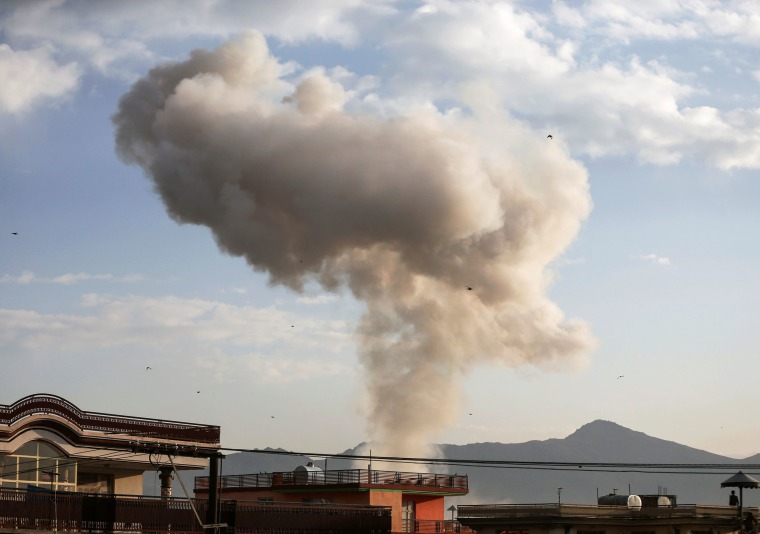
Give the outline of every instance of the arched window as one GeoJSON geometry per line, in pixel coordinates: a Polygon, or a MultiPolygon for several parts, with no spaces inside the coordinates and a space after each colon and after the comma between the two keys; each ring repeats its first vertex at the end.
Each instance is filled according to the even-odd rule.
{"type": "Polygon", "coordinates": [[[32,441],[27,443],[8,456],[0,456],[0,487],[25,489],[29,488],[56,491],[76,491],[76,480],[77,470],[76,461],[68,458],[65,454],[56,447],[44,441],[32,441]]]}

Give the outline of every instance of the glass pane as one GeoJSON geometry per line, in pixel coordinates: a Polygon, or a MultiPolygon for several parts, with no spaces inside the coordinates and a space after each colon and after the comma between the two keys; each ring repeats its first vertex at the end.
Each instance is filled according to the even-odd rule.
{"type": "Polygon", "coordinates": [[[37,458],[25,457],[17,457],[17,472],[27,471],[32,470],[36,471],[37,467],[37,458]]]}
{"type": "Polygon", "coordinates": [[[56,448],[49,444],[44,442],[38,442],[39,448],[39,457],[56,458],[62,456],[61,452],[56,448]]]}
{"type": "Polygon", "coordinates": [[[7,479],[15,480],[17,477],[16,469],[17,461],[16,457],[0,457],[0,478],[7,479]]]}
{"type": "Polygon", "coordinates": [[[30,481],[37,481],[37,469],[36,460],[28,458],[20,458],[19,467],[19,480],[30,481]]]}
{"type": "Polygon", "coordinates": [[[61,460],[58,464],[58,471],[59,475],[58,479],[59,483],[69,483],[74,484],[76,481],[76,465],[72,461],[66,460],[61,460]]]}
{"type": "Polygon", "coordinates": [[[53,459],[45,458],[40,458],[39,463],[38,480],[42,483],[55,483],[58,473],[56,468],[57,460],[53,459]]]}
{"type": "Polygon", "coordinates": [[[37,442],[33,441],[26,444],[20,448],[15,452],[16,455],[37,456],[37,442]]]}

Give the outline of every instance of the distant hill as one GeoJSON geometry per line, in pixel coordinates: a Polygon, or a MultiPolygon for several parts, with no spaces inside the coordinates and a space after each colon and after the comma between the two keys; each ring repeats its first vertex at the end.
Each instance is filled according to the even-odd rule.
{"type": "MultiPolygon", "coordinates": [[[[515,444],[483,443],[464,445],[441,445],[443,453],[446,458],[471,458],[497,460],[577,462],[579,466],[569,471],[477,468],[465,468],[470,480],[471,494],[458,502],[503,503],[520,503],[557,502],[557,488],[562,488],[562,502],[595,503],[598,496],[614,492],[646,494],[667,493],[676,495],[678,504],[727,504],[729,489],[720,489],[720,483],[733,473],[688,475],[677,473],[630,473],[624,472],[606,473],[585,471],[582,462],[648,463],[678,463],[691,464],[720,463],[731,464],[739,461],[637,432],[608,421],[598,420],[585,425],[564,439],[553,439],[515,444]]],[[[746,505],[756,506],[760,499],[760,493],[749,490],[744,493],[746,505]]]]}
{"type": "MultiPolygon", "coordinates": [[[[557,502],[557,488],[562,488],[562,501],[569,503],[595,503],[597,496],[614,492],[646,494],[667,493],[676,495],[678,504],[727,504],[729,490],[720,488],[720,483],[734,473],[705,474],[616,472],[612,473],[592,472],[582,462],[714,464],[760,463],[760,453],[744,460],[737,460],[650,436],[608,421],[598,420],[583,426],[565,438],[512,444],[494,443],[478,443],[463,445],[440,444],[443,456],[450,459],[507,460],[526,462],[578,462],[570,471],[483,467],[441,467],[439,471],[469,475],[470,495],[452,500],[453,504],[534,503],[557,502]]],[[[223,474],[240,474],[291,470],[308,462],[309,458],[255,453],[237,453],[226,456],[223,465],[223,474]]],[[[760,490],[745,490],[744,505],[755,506],[760,505],[760,490]]],[[[351,462],[329,459],[327,469],[351,468],[351,462]]],[[[160,485],[145,474],[146,494],[155,494],[160,485]]],[[[199,471],[182,476],[190,492],[193,485],[193,478],[208,473],[199,471]]],[[[422,471],[422,467],[399,465],[401,471],[422,471]]],[[[175,495],[181,495],[181,490],[175,481],[175,495]]],[[[749,474],[760,480],[760,472],[749,474]]],[[[358,447],[344,452],[351,455],[358,447]]],[[[315,464],[323,466],[325,461],[319,460],[315,464]]]]}

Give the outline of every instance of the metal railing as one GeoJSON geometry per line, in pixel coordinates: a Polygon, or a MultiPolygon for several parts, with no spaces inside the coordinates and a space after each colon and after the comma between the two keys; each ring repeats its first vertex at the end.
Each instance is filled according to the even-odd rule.
{"type": "MultiPolygon", "coordinates": [[[[0,490],[0,528],[90,532],[188,533],[200,533],[204,531],[187,499],[167,499],[130,496],[92,495],[77,493],[42,493],[19,490],[0,490]]],[[[313,533],[389,533],[391,528],[391,508],[378,506],[292,503],[258,503],[223,501],[220,507],[220,523],[227,523],[225,534],[254,534],[266,532],[313,533]]],[[[207,500],[194,499],[193,503],[201,518],[206,517],[207,500]]]]}
{"type": "MultiPolygon", "coordinates": [[[[468,490],[468,475],[456,475],[425,473],[411,473],[362,469],[313,471],[303,472],[296,471],[235,475],[227,475],[220,477],[220,486],[221,490],[236,488],[266,488],[276,486],[311,485],[340,485],[345,484],[415,486],[418,490],[420,487],[453,490],[468,490]]],[[[195,477],[195,489],[203,491],[209,488],[209,476],[195,477]]]]}
{"type": "Polygon", "coordinates": [[[600,518],[619,517],[660,518],[685,518],[708,517],[729,519],[736,518],[737,510],[735,506],[685,505],[653,507],[643,507],[639,509],[631,509],[626,506],[602,505],[561,504],[552,503],[550,504],[509,504],[487,505],[460,505],[457,509],[457,515],[461,518],[513,518],[536,517],[591,517],[600,518]]]}
{"type": "Polygon", "coordinates": [[[476,532],[465,525],[461,525],[457,520],[419,520],[405,519],[402,523],[403,533],[418,533],[422,534],[441,533],[452,533],[471,534],[476,532]]]}

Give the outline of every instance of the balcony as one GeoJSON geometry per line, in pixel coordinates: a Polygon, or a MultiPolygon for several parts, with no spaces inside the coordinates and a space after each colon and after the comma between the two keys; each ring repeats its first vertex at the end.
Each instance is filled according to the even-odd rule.
{"type": "MultiPolygon", "coordinates": [[[[455,475],[372,470],[364,469],[351,469],[349,470],[337,470],[302,472],[295,471],[236,475],[226,475],[220,478],[220,487],[222,491],[226,489],[259,488],[275,489],[296,486],[317,486],[376,487],[387,489],[423,490],[435,493],[459,495],[468,493],[468,477],[464,475],[455,475]]],[[[195,477],[195,492],[208,492],[209,477],[195,477]]]]}
{"type": "MultiPolygon", "coordinates": [[[[77,493],[29,492],[21,490],[0,490],[0,529],[52,530],[74,532],[99,532],[199,534],[204,532],[188,499],[167,499],[132,496],[92,495],[77,493]]],[[[228,527],[218,529],[226,534],[247,534],[279,532],[316,534],[321,533],[352,533],[381,534],[391,532],[391,507],[357,505],[322,505],[299,503],[241,503],[233,501],[222,501],[220,512],[220,523],[226,523],[228,527]]],[[[207,500],[195,499],[191,501],[200,518],[204,518],[207,510],[207,500]]]]}

